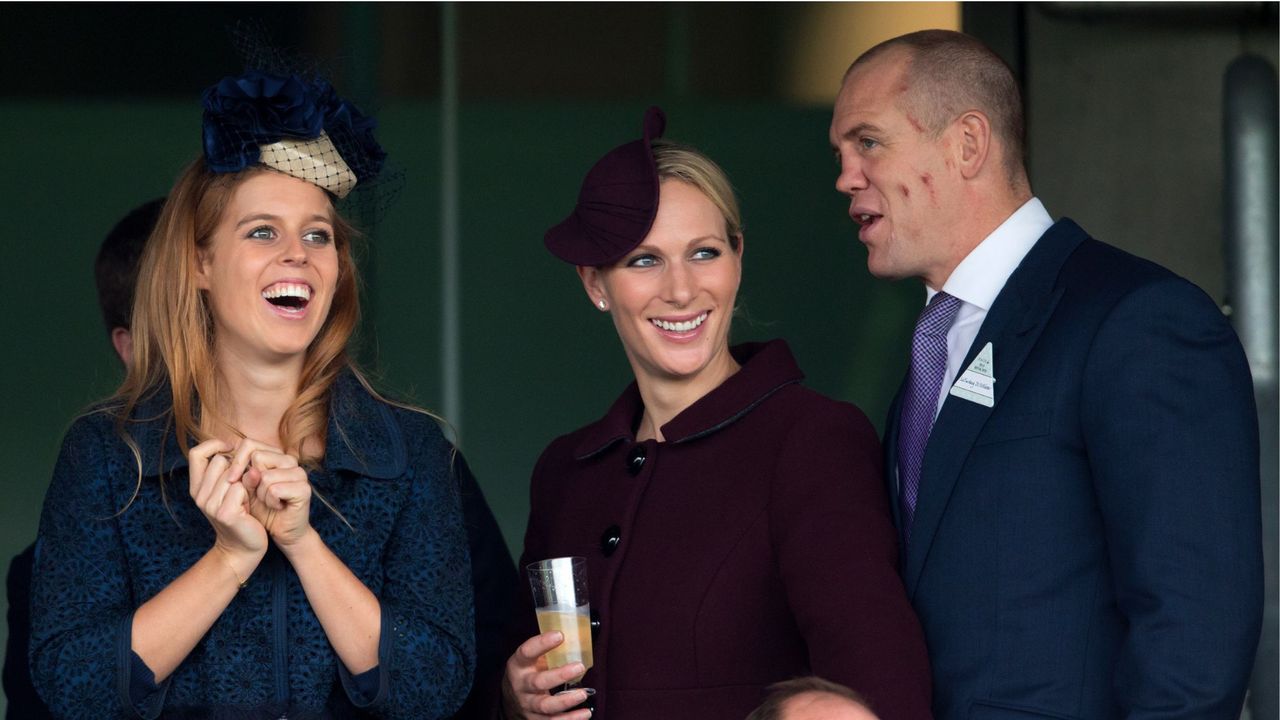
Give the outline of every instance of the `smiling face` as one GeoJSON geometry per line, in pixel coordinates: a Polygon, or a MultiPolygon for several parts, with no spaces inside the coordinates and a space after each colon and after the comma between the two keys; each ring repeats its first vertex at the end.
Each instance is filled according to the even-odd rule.
{"type": "Polygon", "coordinates": [[[333,208],[327,195],[317,186],[272,170],[249,175],[233,192],[207,245],[200,253],[197,286],[204,291],[213,317],[219,354],[228,353],[238,358],[274,362],[289,359],[300,361],[328,317],[339,273],[338,253],[334,239],[333,208]]]}
{"type": "Polygon", "coordinates": [[[615,265],[598,268],[578,268],[593,304],[605,300],[638,382],[693,381],[715,387],[738,367],[728,352],[728,336],[741,273],[741,240],[727,236],[725,217],[706,195],[689,183],[669,178],[661,183],[658,211],[648,234],[640,244],[615,265]]]}
{"type": "Polygon", "coordinates": [[[921,277],[938,288],[954,266],[946,236],[955,202],[956,163],[952,155],[954,141],[949,127],[934,138],[910,111],[906,95],[910,90],[906,72],[909,57],[905,50],[892,50],[856,68],[846,79],[835,104],[829,138],[840,166],[836,190],[850,197],[849,216],[860,226],[859,239],[868,247],[868,268],[874,276],[889,278],[921,277]]]}

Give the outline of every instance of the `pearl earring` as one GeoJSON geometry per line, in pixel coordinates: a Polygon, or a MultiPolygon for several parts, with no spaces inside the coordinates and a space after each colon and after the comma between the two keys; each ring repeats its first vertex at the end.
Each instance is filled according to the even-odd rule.
{"type": "Polygon", "coordinates": [[[600,299],[597,304],[601,311],[605,311],[607,308],[607,303],[604,299],[600,299]]]}

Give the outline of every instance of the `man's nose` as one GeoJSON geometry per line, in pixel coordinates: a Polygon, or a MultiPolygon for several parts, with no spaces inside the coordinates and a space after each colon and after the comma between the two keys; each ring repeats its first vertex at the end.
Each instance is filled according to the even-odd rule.
{"type": "Polygon", "coordinates": [[[866,179],[862,171],[861,162],[856,158],[841,159],[841,169],[835,181],[835,188],[839,193],[851,196],[855,193],[866,188],[866,179]]]}

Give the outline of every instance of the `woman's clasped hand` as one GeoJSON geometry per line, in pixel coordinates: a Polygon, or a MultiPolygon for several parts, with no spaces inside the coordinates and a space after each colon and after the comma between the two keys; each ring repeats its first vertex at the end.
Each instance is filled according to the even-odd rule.
{"type": "Polygon", "coordinates": [[[234,447],[216,438],[192,447],[189,457],[190,474],[189,491],[192,499],[206,516],[216,533],[216,543],[223,552],[240,555],[256,554],[260,558],[267,548],[268,539],[275,541],[283,550],[312,531],[309,516],[312,489],[305,470],[296,457],[269,445],[246,438],[234,447]]]}

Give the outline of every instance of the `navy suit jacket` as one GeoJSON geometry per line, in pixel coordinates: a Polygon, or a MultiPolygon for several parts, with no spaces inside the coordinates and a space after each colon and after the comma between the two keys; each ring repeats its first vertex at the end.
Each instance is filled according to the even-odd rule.
{"type": "MultiPolygon", "coordinates": [[[[1064,218],[1041,237],[998,295],[961,367],[961,373],[987,343],[992,343],[996,394],[991,408],[949,394],[940,410],[923,459],[919,499],[902,569],[905,586],[923,626],[934,674],[934,713],[939,720],[1238,718],[1258,639],[1263,605],[1257,424],[1250,374],[1239,341],[1215,304],[1195,286],[1160,267],[1090,238],[1078,225],[1064,218]]],[[[888,478],[896,488],[898,401],[887,424],[888,478]]]]}

